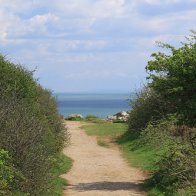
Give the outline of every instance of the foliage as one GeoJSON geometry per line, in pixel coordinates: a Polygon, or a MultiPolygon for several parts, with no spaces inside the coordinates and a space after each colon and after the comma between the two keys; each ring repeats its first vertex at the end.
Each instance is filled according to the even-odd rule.
{"type": "Polygon", "coordinates": [[[196,131],[195,127],[196,107],[196,44],[196,35],[194,31],[191,37],[187,38],[187,43],[182,43],[181,47],[177,49],[169,44],[159,43],[163,49],[169,49],[170,53],[166,53],[160,52],[152,54],[153,60],[149,61],[146,69],[149,74],[148,86],[138,93],[135,98],[131,100],[131,108],[129,119],[129,131],[119,140],[125,150],[125,154],[133,165],[139,166],[152,172],[147,185],[151,186],[150,195],[176,195],[195,195],[196,185],[196,131]]]}
{"type": "Polygon", "coordinates": [[[25,102],[31,103],[32,105],[32,109],[36,102],[37,92],[36,90],[37,86],[36,81],[32,78],[33,72],[28,71],[20,65],[16,65],[12,63],[7,60],[1,54],[0,56],[0,85],[0,89],[1,99],[5,100],[8,99],[22,100],[25,102]]]}
{"type": "Polygon", "coordinates": [[[126,123],[126,121],[122,120],[113,120],[113,123],[126,123]]]}
{"type": "Polygon", "coordinates": [[[54,164],[54,159],[62,149],[68,138],[67,132],[57,111],[56,101],[48,90],[42,88],[33,77],[33,73],[18,65],[11,63],[2,56],[0,56],[0,121],[0,148],[2,148],[9,152],[10,158],[14,168],[21,173],[22,178],[16,177],[14,183],[10,188],[13,192],[16,191],[26,193],[32,195],[41,195],[50,189],[50,181],[53,177],[53,173],[50,172],[54,164]]]}
{"type": "Polygon", "coordinates": [[[129,131],[132,132],[139,131],[143,129],[147,126],[149,121],[154,121],[158,120],[162,118],[167,114],[170,109],[167,104],[167,101],[162,97],[156,93],[150,88],[148,87],[144,87],[144,89],[140,92],[136,93],[135,97],[131,99],[131,100],[130,104],[132,109],[129,113],[129,118],[128,122],[129,126],[129,131]]]}
{"type": "Polygon", "coordinates": [[[85,118],[85,120],[89,120],[90,121],[96,119],[98,119],[98,117],[93,115],[87,115],[85,118]]]}
{"type": "Polygon", "coordinates": [[[19,175],[13,166],[12,166],[10,158],[7,151],[0,149],[0,195],[4,195],[8,194],[9,190],[14,182],[14,178],[19,175]]]}
{"type": "Polygon", "coordinates": [[[150,184],[159,187],[159,189],[163,191],[171,194],[177,192],[178,192],[182,189],[187,189],[187,187],[195,187],[196,185],[195,174],[196,176],[196,142],[194,138],[196,137],[196,130],[189,128],[186,126],[177,126],[175,121],[172,119],[167,120],[161,120],[159,124],[154,125],[150,124],[141,134],[140,138],[140,142],[144,145],[153,147],[155,149],[160,152],[158,156],[159,156],[158,161],[154,164],[157,164],[158,168],[152,175],[149,181],[150,184]]]}
{"type": "Polygon", "coordinates": [[[82,121],[84,119],[79,116],[71,116],[67,118],[66,119],[66,120],[75,121],[82,121]]]}
{"type": "Polygon", "coordinates": [[[1,105],[1,111],[3,111],[2,115],[0,119],[1,129],[0,135],[1,139],[0,146],[8,150],[12,158],[14,164],[17,169],[24,175],[25,179],[21,181],[17,182],[17,185],[22,192],[37,191],[45,187],[44,181],[48,182],[47,181],[49,173],[47,172],[50,167],[50,144],[51,138],[46,135],[47,133],[45,129],[37,117],[31,114],[20,104],[7,102],[1,105]],[[49,142],[44,141],[46,136],[49,140],[50,138],[49,142]]]}
{"type": "Polygon", "coordinates": [[[41,86],[38,86],[37,90],[38,92],[38,96],[37,101],[39,104],[39,112],[40,112],[42,116],[44,116],[48,126],[48,129],[51,130],[52,134],[55,138],[54,139],[55,142],[53,148],[56,150],[54,151],[59,151],[63,148],[65,144],[67,144],[69,139],[69,135],[65,128],[64,123],[63,125],[64,120],[58,113],[56,100],[52,95],[52,93],[48,90],[41,88],[41,86]]]}
{"type": "Polygon", "coordinates": [[[171,45],[167,44],[160,43],[160,46],[165,49],[169,49],[171,53],[167,54],[160,52],[151,54],[154,60],[149,61],[146,69],[149,73],[149,78],[151,82],[150,85],[157,93],[169,100],[170,104],[173,109],[172,113],[178,113],[182,120],[182,123],[185,123],[191,126],[195,126],[196,120],[196,60],[196,33],[193,32],[192,36],[189,38],[187,38],[187,43],[182,43],[181,47],[177,49],[171,45]]]}

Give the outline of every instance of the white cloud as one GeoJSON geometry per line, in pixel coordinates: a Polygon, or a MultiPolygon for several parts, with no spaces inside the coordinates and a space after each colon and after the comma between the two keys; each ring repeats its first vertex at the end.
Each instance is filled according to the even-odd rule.
{"type": "Polygon", "coordinates": [[[125,2],[125,0],[111,0],[107,1],[103,0],[95,0],[97,1],[89,0],[82,0],[84,1],[78,0],[69,0],[65,1],[63,0],[59,0],[61,1],[54,5],[60,10],[66,14],[72,14],[85,17],[93,18],[100,19],[98,18],[113,17],[119,17],[123,16],[125,7],[124,8],[125,2]]]}
{"type": "MultiPolygon", "coordinates": [[[[126,28],[125,31],[135,29],[140,32],[143,29],[150,31],[160,32],[167,31],[173,28],[174,24],[176,29],[176,24],[180,26],[179,21],[183,22],[186,20],[192,24],[195,16],[195,11],[190,11],[166,15],[166,14],[156,17],[149,17],[147,18],[141,15],[137,10],[137,6],[142,6],[141,1],[109,0],[110,1],[100,0],[96,1],[90,0],[65,0],[54,1],[50,0],[46,3],[42,1],[31,1],[27,2],[23,0],[18,0],[13,3],[5,0],[1,0],[2,5],[0,9],[0,23],[1,27],[0,34],[0,39],[5,41],[9,37],[20,38],[24,37],[29,39],[32,35],[44,37],[52,37],[57,39],[61,38],[63,39],[67,36],[72,36],[79,37],[84,34],[86,37],[97,36],[106,29],[110,35],[114,31],[118,31],[118,26],[120,23],[119,30],[123,32],[122,28],[126,28]],[[35,10],[47,6],[48,13],[40,14],[35,14],[29,18],[23,18],[17,13],[24,13],[35,10]],[[95,24],[102,24],[99,29],[94,29],[95,24]],[[120,26],[124,23],[123,27],[120,26]]],[[[141,0],[151,4],[157,4],[166,3],[170,4],[180,2],[181,0],[164,1],[156,0],[141,0]]],[[[105,36],[109,36],[106,31],[105,36]]]]}
{"type": "MultiPolygon", "coordinates": [[[[0,0],[0,49],[15,60],[24,63],[28,63],[29,67],[33,67],[38,66],[39,74],[47,80],[47,76],[54,73],[61,77],[63,72],[67,74],[67,80],[71,80],[75,77],[92,78],[111,78],[113,76],[117,78],[125,78],[129,75],[139,75],[144,75],[144,69],[147,60],[155,46],[155,41],[174,42],[182,38],[178,35],[186,35],[190,29],[196,28],[195,20],[196,16],[196,12],[194,9],[195,4],[190,8],[183,9],[183,0],[82,0],[60,0],[56,1],[52,0],[43,1],[37,0],[16,0],[14,1],[0,0]],[[165,11],[157,14],[153,13],[154,9],[162,9],[162,5],[165,11]],[[175,9],[175,4],[180,6],[180,9],[175,9]],[[173,13],[170,9],[174,9],[173,13]]],[[[186,3],[190,5],[196,2],[196,0],[187,0],[186,3]]]]}
{"type": "Polygon", "coordinates": [[[149,4],[154,5],[169,4],[174,4],[183,2],[183,0],[143,0],[149,4]]]}
{"type": "Polygon", "coordinates": [[[21,0],[14,0],[14,3],[13,1],[1,0],[0,0],[1,10],[3,9],[4,10],[7,12],[16,13],[23,13],[23,12],[31,10],[34,6],[34,1],[32,0],[27,1],[21,0]]]}
{"type": "Polygon", "coordinates": [[[23,20],[23,25],[27,27],[25,29],[27,32],[28,34],[28,31],[36,33],[45,32],[47,35],[47,31],[46,26],[48,23],[54,23],[58,22],[59,18],[55,15],[50,13],[43,15],[36,15],[29,19],[30,20],[24,21],[23,20]]]}
{"type": "Polygon", "coordinates": [[[43,15],[36,15],[31,18],[30,17],[30,21],[29,19],[30,23],[35,24],[40,24],[42,25],[48,22],[52,22],[51,21],[53,22],[58,20],[58,17],[50,13],[43,15]]]}
{"type": "Polygon", "coordinates": [[[196,27],[194,18],[196,18],[196,11],[189,10],[191,11],[182,11],[177,13],[173,13],[165,14],[161,16],[157,17],[153,17],[146,21],[142,20],[140,24],[146,28],[150,28],[159,32],[165,32],[165,33],[169,31],[169,32],[173,31],[173,32],[177,31],[177,29],[185,28],[186,25],[187,27],[191,28],[186,30],[190,30],[192,28],[196,27]]]}

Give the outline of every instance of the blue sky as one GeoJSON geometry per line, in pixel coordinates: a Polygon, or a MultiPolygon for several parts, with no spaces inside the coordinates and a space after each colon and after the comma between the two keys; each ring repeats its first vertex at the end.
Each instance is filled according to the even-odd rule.
{"type": "Polygon", "coordinates": [[[191,29],[196,29],[196,0],[88,0],[47,0],[43,1],[39,0],[16,0],[12,1],[0,0],[0,52],[7,56],[8,59],[25,66],[32,70],[36,69],[35,76],[44,87],[49,88],[56,92],[91,92],[95,91],[114,92],[130,92],[139,87],[145,82],[145,67],[150,57],[151,53],[158,50],[155,43],[157,41],[167,42],[175,45],[184,40],[184,35],[189,35],[191,29]]]}

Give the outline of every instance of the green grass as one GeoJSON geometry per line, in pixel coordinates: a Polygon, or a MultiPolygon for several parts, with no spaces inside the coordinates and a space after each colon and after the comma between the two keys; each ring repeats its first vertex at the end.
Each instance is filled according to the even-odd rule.
{"type": "Polygon", "coordinates": [[[105,138],[109,137],[110,138],[115,138],[122,134],[126,132],[127,128],[127,125],[124,123],[116,123],[106,122],[102,120],[101,121],[91,122],[90,121],[90,125],[87,121],[82,127],[84,129],[85,129],[87,134],[90,135],[97,136],[97,144],[103,147],[109,147],[110,145],[109,146],[107,139],[105,142],[105,138]]]}
{"type": "Polygon", "coordinates": [[[100,146],[108,148],[109,146],[109,144],[105,141],[101,139],[97,139],[97,144],[100,146]]]}
{"type": "Polygon", "coordinates": [[[128,133],[126,133],[122,135],[117,139],[118,144],[120,144],[122,148],[124,157],[128,160],[129,164],[135,167],[138,167],[145,171],[149,171],[150,172],[156,170],[157,168],[154,163],[157,161],[159,156],[156,156],[161,152],[149,146],[144,146],[140,145],[140,142],[138,137],[136,136],[138,135],[132,135],[128,133]]]}
{"type": "Polygon", "coordinates": [[[82,128],[85,129],[87,134],[90,135],[99,136],[103,137],[106,136],[115,137],[120,135],[124,133],[127,129],[127,125],[124,123],[117,123],[101,122],[103,123],[98,123],[83,125],[82,128]]]}
{"type": "MultiPolygon", "coordinates": [[[[122,135],[117,139],[118,144],[121,146],[123,153],[123,155],[130,165],[141,169],[149,174],[159,168],[154,164],[159,160],[159,156],[158,155],[162,152],[149,146],[144,145],[140,145],[140,140],[138,136],[136,135],[132,135],[128,133],[126,133],[122,135]]],[[[165,196],[165,194],[155,187],[153,187],[147,183],[148,181],[148,179],[144,185],[145,190],[146,189],[148,196],[165,196]]]]}
{"type": "Polygon", "coordinates": [[[150,188],[152,189],[148,190],[148,196],[167,196],[162,192],[160,191],[156,188],[150,188]]]}
{"type": "MultiPolygon", "coordinates": [[[[9,195],[9,196],[29,196],[29,194],[26,194],[18,191],[13,191],[13,192],[11,192],[10,194],[7,194],[7,195],[9,195]]],[[[4,195],[3,193],[2,195],[4,195]]],[[[1,195],[1,194],[0,194],[1,195]]],[[[5,195],[6,195],[6,194],[5,195]]]]}
{"type": "MultiPolygon", "coordinates": [[[[62,196],[63,191],[64,187],[68,185],[68,182],[64,179],[59,176],[66,173],[71,169],[73,160],[63,154],[62,152],[56,159],[55,162],[54,166],[51,171],[51,173],[56,177],[52,180],[51,185],[52,189],[52,195],[57,196],[62,196]]],[[[46,195],[48,195],[47,192],[46,195]]]]}

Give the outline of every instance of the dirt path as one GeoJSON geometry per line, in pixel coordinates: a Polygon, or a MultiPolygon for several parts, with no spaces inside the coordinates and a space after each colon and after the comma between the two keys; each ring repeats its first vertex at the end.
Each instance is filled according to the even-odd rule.
{"type": "Polygon", "coordinates": [[[70,172],[64,176],[69,182],[70,186],[64,191],[64,195],[69,196],[81,196],[79,195],[88,196],[128,196],[133,196],[146,195],[142,192],[140,184],[144,178],[143,174],[135,168],[130,168],[124,159],[123,159],[119,150],[111,148],[105,148],[98,145],[95,137],[89,136],[80,128],[80,122],[67,122],[67,126],[71,135],[71,145],[64,150],[64,153],[69,156],[74,160],[73,166],[70,172]]]}

